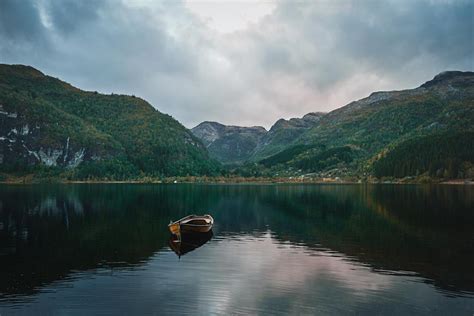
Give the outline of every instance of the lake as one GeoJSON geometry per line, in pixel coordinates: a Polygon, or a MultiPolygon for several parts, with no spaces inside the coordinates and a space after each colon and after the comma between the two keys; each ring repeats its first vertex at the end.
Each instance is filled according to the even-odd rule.
{"type": "Polygon", "coordinates": [[[98,314],[125,315],[160,314],[381,314],[385,315],[436,314],[474,315],[474,186],[421,185],[186,185],[79,184],[75,185],[0,185],[0,314],[50,315],[63,314],[94,315],[98,314]],[[191,213],[210,214],[216,219],[212,234],[189,245],[176,254],[166,224],[191,213]]]}

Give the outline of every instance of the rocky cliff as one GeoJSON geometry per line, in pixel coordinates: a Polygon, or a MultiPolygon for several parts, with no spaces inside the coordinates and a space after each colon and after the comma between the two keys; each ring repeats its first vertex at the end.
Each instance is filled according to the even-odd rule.
{"type": "Polygon", "coordinates": [[[257,161],[278,152],[287,146],[289,142],[294,142],[302,133],[310,128],[315,126],[324,113],[309,113],[301,118],[281,119],[274,124],[269,131],[262,127],[257,126],[253,127],[228,126],[215,122],[204,122],[195,127],[191,130],[195,136],[201,140],[209,150],[210,155],[222,163],[227,164],[241,164],[251,161],[257,161]]]}
{"type": "Polygon", "coordinates": [[[263,137],[268,132],[262,127],[248,127],[228,126],[215,122],[203,122],[191,130],[193,134],[203,142],[212,157],[225,164],[240,164],[248,160],[263,137]]]}

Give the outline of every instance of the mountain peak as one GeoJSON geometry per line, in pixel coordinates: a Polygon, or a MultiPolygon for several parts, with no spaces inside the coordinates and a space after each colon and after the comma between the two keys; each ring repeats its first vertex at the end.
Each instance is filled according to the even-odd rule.
{"type": "Polygon", "coordinates": [[[320,117],[325,115],[327,113],[325,112],[312,112],[305,114],[303,117],[303,118],[308,117],[315,116],[320,117]]]}
{"type": "Polygon", "coordinates": [[[450,82],[456,82],[463,81],[468,79],[470,80],[474,80],[474,72],[470,71],[444,71],[435,76],[432,80],[428,81],[422,85],[420,86],[424,88],[429,88],[433,86],[450,82]]]}
{"type": "Polygon", "coordinates": [[[254,131],[261,132],[265,133],[267,130],[262,126],[243,126],[229,125],[225,125],[221,123],[213,121],[205,121],[200,123],[191,129],[191,131],[199,131],[205,129],[215,129],[220,131],[227,130],[249,131],[254,131]]]}
{"type": "Polygon", "coordinates": [[[19,75],[33,77],[43,77],[45,76],[42,72],[35,68],[31,66],[20,64],[1,64],[0,62],[0,73],[15,73],[19,75]]]}
{"type": "Polygon", "coordinates": [[[282,118],[277,121],[270,129],[271,132],[282,129],[291,128],[306,128],[310,127],[316,123],[321,117],[326,114],[322,112],[311,112],[306,114],[300,118],[292,118],[287,120],[282,118]]]}
{"type": "Polygon", "coordinates": [[[219,127],[223,127],[226,126],[218,122],[212,121],[203,121],[193,128],[191,129],[196,129],[200,127],[207,126],[219,127]]]}

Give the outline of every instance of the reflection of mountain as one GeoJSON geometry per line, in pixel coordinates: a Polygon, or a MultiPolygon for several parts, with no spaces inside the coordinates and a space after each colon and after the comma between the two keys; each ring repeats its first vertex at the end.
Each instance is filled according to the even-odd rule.
{"type": "Polygon", "coordinates": [[[471,270],[474,265],[474,246],[472,240],[472,227],[474,216],[470,208],[473,204],[473,194],[464,188],[440,187],[429,189],[421,187],[359,186],[361,187],[320,187],[315,190],[304,189],[290,199],[284,197],[280,194],[268,199],[268,203],[275,205],[274,210],[282,213],[281,217],[275,216],[271,218],[277,221],[268,223],[279,239],[306,244],[310,247],[323,247],[343,253],[378,270],[405,271],[412,271],[419,274],[443,289],[456,291],[461,290],[474,292],[474,275],[471,270]],[[286,202],[292,200],[292,206],[280,207],[279,197],[286,202]]]}
{"type": "Polygon", "coordinates": [[[28,293],[38,286],[67,276],[71,270],[82,270],[95,268],[101,265],[121,267],[138,263],[147,258],[166,243],[167,233],[163,228],[168,224],[163,214],[157,214],[153,201],[149,199],[139,202],[141,194],[129,194],[126,187],[108,188],[80,186],[65,189],[59,188],[4,187],[0,192],[0,221],[3,227],[0,231],[0,294],[28,293]],[[141,205],[142,209],[136,209],[133,205],[141,205]]]}
{"type": "Polygon", "coordinates": [[[277,240],[305,246],[309,249],[328,249],[342,253],[377,270],[412,271],[443,289],[451,291],[474,291],[474,278],[471,269],[474,264],[474,246],[471,229],[474,219],[471,209],[474,199],[474,190],[463,187],[377,186],[351,186],[329,185],[309,186],[287,185],[281,186],[133,185],[80,185],[60,187],[3,186],[0,190],[0,294],[28,294],[44,284],[67,277],[72,270],[85,270],[103,266],[125,267],[141,263],[167,244],[169,235],[167,228],[170,219],[181,217],[190,212],[210,213],[215,219],[216,242],[238,234],[260,236],[271,230],[277,240]]]}
{"type": "Polygon", "coordinates": [[[424,187],[420,186],[355,186],[326,185],[322,186],[281,186],[259,187],[239,193],[239,199],[233,199],[227,195],[222,197],[217,209],[227,210],[215,216],[217,222],[226,224],[225,230],[237,232],[248,229],[249,223],[253,223],[255,228],[262,230],[269,226],[278,239],[304,245],[316,249],[324,248],[343,253],[358,261],[371,265],[374,269],[404,272],[413,271],[443,289],[455,291],[462,290],[474,292],[474,275],[471,268],[474,264],[474,246],[472,236],[474,193],[472,188],[445,186],[424,187]],[[237,222],[231,220],[233,216],[244,219],[237,222]]]}

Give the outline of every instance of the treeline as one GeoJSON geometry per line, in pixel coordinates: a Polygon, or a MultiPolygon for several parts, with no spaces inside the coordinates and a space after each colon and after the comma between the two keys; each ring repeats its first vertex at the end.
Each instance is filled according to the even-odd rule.
{"type": "Polygon", "coordinates": [[[427,173],[430,176],[441,178],[466,178],[474,176],[474,132],[470,131],[462,132],[448,132],[416,138],[404,141],[373,163],[374,176],[383,177],[387,176],[399,178],[410,176],[416,176],[427,173]]]}
{"type": "Polygon", "coordinates": [[[314,172],[323,170],[331,167],[335,167],[340,164],[344,164],[352,162],[354,158],[354,154],[352,148],[348,146],[341,146],[328,149],[321,152],[311,153],[305,156],[299,158],[295,165],[298,168],[305,170],[314,172]]]}
{"type": "Polygon", "coordinates": [[[271,156],[260,161],[261,164],[267,167],[287,162],[291,160],[296,156],[311,148],[314,146],[302,145],[296,145],[292,147],[291,147],[271,156]]]}
{"type": "Polygon", "coordinates": [[[355,156],[353,149],[349,146],[341,146],[330,148],[328,148],[324,145],[320,144],[318,145],[296,145],[272,156],[262,160],[258,163],[262,166],[267,168],[271,168],[279,165],[312,172],[322,171],[329,168],[334,168],[342,164],[347,164],[353,161],[355,156]]]}

